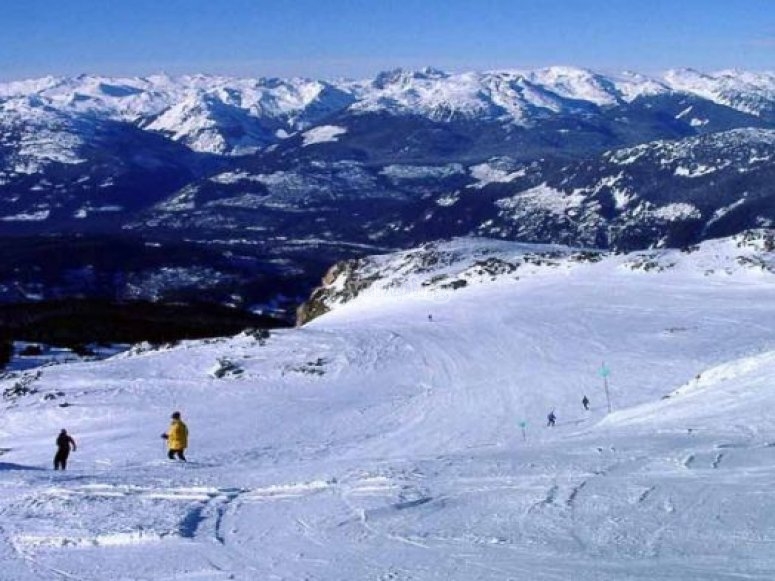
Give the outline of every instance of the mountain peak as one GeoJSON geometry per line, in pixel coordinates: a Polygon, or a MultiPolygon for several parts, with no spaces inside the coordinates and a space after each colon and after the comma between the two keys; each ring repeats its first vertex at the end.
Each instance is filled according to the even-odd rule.
{"type": "Polygon", "coordinates": [[[401,67],[378,73],[372,82],[373,86],[379,89],[384,89],[391,85],[397,85],[406,86],[415,80],[440,80],[448,77],[447,73],[441,70],[428,66],[418,70],[408,70],[401,67]]]}

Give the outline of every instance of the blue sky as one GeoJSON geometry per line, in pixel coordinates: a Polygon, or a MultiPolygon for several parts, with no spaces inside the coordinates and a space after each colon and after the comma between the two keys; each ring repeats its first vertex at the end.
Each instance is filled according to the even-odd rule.
{"type": "Polygon", "coordinates": [[[0,12],[0,79],[91,73],[114,75],[180,74],[200,72],[250,76],[369,77],[381,70],[399,67],[416,68],[428,65],[451,71],[504,68],[531,68],[556,64],[581,66],[603,71],[634,70],[650,74],[674,67],[692,67],[707,71],[733,67],[757,70],[775,70],[775,0],[257,0],[3,0],[0,12]]]}

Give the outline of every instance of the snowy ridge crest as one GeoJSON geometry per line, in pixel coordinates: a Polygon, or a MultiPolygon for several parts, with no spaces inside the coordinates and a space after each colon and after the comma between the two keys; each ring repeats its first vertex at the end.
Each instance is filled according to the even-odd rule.
{"type": "Polygon", "coordinates": [[[325,313],[351,303],[359,303],[359,309],[386,301],[404,300],[412,297],[435,302],[444,302],[450,292],[483,285],[512,283],[516,281],[534,281],[546,276],[568,275],[580,270],[592,268],[600,270],[655,274],[673,270],[704,276],[763,275],[775,280],[775,230],[760,229],[747,231],[732,237],[708,241],[683,249],[648,250],[622,254],[592,249],[571,248],[559,245],[535,245],[475,238],[460,238],[447,242],[430,243],[412,250],[342,262],[331,268],[324,279],[322,286],[314,291],[309,301],[300,308],[298,324],[304,324],[325,313]]]}
{"type": "Polygon", "coordinates": [[[245,79],[203,75],[176,77],[157,75],[140,78],[119,78],[83,75],[69,78],[49,77],[0,84],[0,122],[9,123],[36,110],[76,117],[91,116],[129,123],[170,137],[199,152],[235,155],[248,153],[277,140],[277,132],[287,135],[313,127],[340,113],[383,112],[398,115],[418,115],[438,122],[477,117],[526,127],[547,116],[578,113],[630,103],[640,98],[672,93],[693,95],[753,116],[766,117],[775,114],[775,74],[734,71],[706,74],[691,70],[671,70],[660,79],[629,72],[609,76],[578,68],[556,66],[543,69],[448,73],[430,68],[417,71],[396,70],[379,74],[372,80],[331,82],[308,79],[245,79]]]}

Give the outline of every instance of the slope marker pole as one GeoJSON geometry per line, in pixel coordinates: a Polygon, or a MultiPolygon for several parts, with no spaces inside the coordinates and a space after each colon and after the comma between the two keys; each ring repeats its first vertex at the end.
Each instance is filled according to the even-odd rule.
{"type": "Polygon", "coordinates": [[[604,384],[604,389],[606,397],[608,413],[612,413],[612,408],[609,390],[608,379],[607,379],[610,374],[610,370],[605,364],[605,362],[603,362],[599,370],[599,375],[603,378],[604,384]]]}

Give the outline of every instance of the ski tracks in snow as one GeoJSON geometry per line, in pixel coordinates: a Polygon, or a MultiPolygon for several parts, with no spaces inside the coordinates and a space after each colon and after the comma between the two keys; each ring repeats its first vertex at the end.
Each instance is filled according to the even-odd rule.
{"type": "Polygon", "coordinates": [[[112,546],[162,540],[171,537],[200,540],[208,539],[223,545],[226,541],[226,533],[223,528],[224,517],[228,512],[237,513],[242,505],[296,498],[324,491],[331,485],[324,480],[249,488],[218,488],[202,486],[160,487],[95,483],[70,486],[56,486],[42,489],[33,497],[23,501],[31,516],[35,516],[34,509],[46,507],[51,515],[61,506],[73,507],[73,513],[77,513],[79,504],[115,506],[107,511],[118,513],[129,504],[134,506],[146,505],[178,515],[177,523],[161,528],[131,527],[127,521],[119,518],[108,521],[80,523],[70,518],[69,529],[74,533],[54,535],[32,531],[18,534],[12,539],[17,548],[85,546],[112,546]],[[120,530],[108,530],[112,527],[120,530]]]}
{"type": "MultiPolygon", "coordinates": [[[[9,538],[31,565],[37,554],[83,547],[164,543],[162,551],[183,551],[185,545],[199,557],[198,570],[207,578],[257,578],[283,563],[282,570],[300,573],[298,578],[323,578],[346,566],[347,578],[412,579],[412,569],[402,568],[400,557],[388,562],[381,556],[388,545],[391,555],[411,555],[415,563],[432,561],[435,557],[418,557],[419,551],[431,555],[465,555],[463,567],[474,578],[493,564],[488,556],[504,556],[527,547],[543,556],[626,555],[632,558],[672,558],[674,547],[696,547],[680,533],[699,515],[712,523],[717,513],[723,519],[723,508],[713,504],[712,479],[721,476],[731,453],[740,451],[720,443],[715,448],[695,451],[689,466],[670,464],[670,450],[632,452],[622,446],[603,459],[592,444],[581,454],[578,447],[564,457],[550,456],[540,449],[520,451],[534,456],[517,463],[500,452],[486,451],[419,459],[408,458],[359,464],[354,460],[336,476],[232,487],[197,485],[195,473],[185,473],[191,485],[162,483],[138,485],[65,480],[37,490],[34,497],[25,499],[30,529],[13,531],[9,538]],[[54,529],[38,528],[37,511],[49,507],[48,515],[76,512],[80,503],[90,504],[88,512],[150,514],[160,511],[176,515],[174,520],[160,519],[143,529],[131,528],[132,519],[79,522],[73,519],[54,529]],[[708,479],[699,490],[690,473],[702,464],[706,467],[697,474],[708,479]],[[344,550],[355,542],[363,551],[344,550]]],[[[57,568],[57,560],[42,559],[36,571],[57,568]]],[[[748,543],[755,542],[754,528],[740,532],[748,543]]],[[[67,579],[66,572],[48,577],[67,579]]]]}

